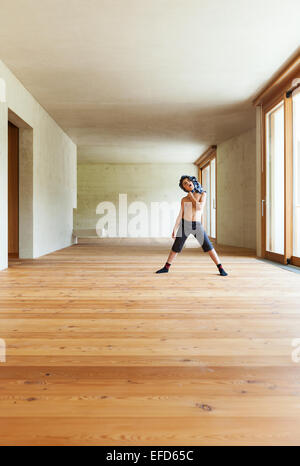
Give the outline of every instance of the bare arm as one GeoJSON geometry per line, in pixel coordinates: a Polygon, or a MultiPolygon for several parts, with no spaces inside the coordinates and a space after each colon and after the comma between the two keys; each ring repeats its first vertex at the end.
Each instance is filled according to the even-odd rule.
{"type": "Polygon", "coordinates": [[[172,237],[175,237],[177,231],[180,223],[183,216],[183,201],[181,201],[181,205],[180,210],[175,223],[172,234],[172,237]]]}
{"type": "Polygon", "coordinates": [[[196,209],[198,211],[200,210],[202,213],[206,202],[206,193],[204,192],[201,194],[199,200],[197,200],[192,192],[189,192],[188,195],[193,205],[196,209]]]}

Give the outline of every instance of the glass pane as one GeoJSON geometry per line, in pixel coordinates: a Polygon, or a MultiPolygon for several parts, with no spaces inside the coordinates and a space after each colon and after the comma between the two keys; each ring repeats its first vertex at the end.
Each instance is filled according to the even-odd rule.
{"type": "Polygon", "coordinates": [[[210,167],[209,165],[203,169],[202,170],[202,183],[203,187],[206,192],[207,196],[203,214],[203,224],[204,228],[209,236],[210,236],[210,204],[211,200],[210,191],[210,167]]]}
{"type": "Polygon", "coordinates": [[[216,170],[215,168],[216,160],[214,157],[211,162],[211,237],[214,238],[216,237],[216,170]]]}
{"type": "Polygon", "coordinates": [[[283,102],[266,115],[266,133],[267,149],[266,154],[267,158],[266,163],[266,250],[272,252],[280,254],[284,254],[284,105],[283,102]]]}
{"type": "Polygon", "coordinates": [[[293,97],[293,124],[294,144],[293,171],[294,177],[293,184],[294,188],[293,189],[294,193],[293,198],[293,241],[293,256],[300,257],[300,92],[293,97]]]}

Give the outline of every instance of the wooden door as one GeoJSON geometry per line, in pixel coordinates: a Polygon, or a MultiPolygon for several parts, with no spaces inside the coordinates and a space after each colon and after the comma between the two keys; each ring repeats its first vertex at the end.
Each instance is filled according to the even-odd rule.
{"type": "Polygon", "coordinates": [[[292,216],[293,228],[292,251],[291,263],[294,265],[300,266],[300,92],[298,91],[293,98],[293,186],[292,207],[293,211],[292,216]]]}
{"type": "Polygon", "coordinates": [[[8,121],[8,251],[9,257],[19,257],[19,128],[8,121]]]}

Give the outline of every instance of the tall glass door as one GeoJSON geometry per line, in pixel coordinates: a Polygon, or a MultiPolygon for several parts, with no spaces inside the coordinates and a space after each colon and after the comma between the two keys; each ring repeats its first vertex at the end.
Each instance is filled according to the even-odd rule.
{"type": "Polygon", "coordinates": [[[262,214],[265,220],[265,255],[271,259],[284,261],[285,233],[284,227],[285,223],[285,195],[284,166],[285,162],[284,143],[284,133],[285,129],[284,122],[284,102],[282,101],[274,108],[266,114],[265,121],[266,133],[265,189],[265,198],[262,202],[262,214]]]}
{"type": "Polygon", "coordinates": [[[210,224],[211,221],[210,216],[211,196],[211,192],[210,171],[210,164],[207,165],[207,166],[202,169],[202,185],[204,189],[206,192],[207,197],[206,198],[206,203],[204,208],[203,217],[203,225],[209,237],[211,235],[211,231],[210,224]]]}
{"type": "Polygon", "coordinates": [[[293,98],[293,251],[292,262],[296,264],[296,265],[300,265],[300,93],[297,93],[293,98]]]}
{"type": "Polygon", "coordinates": [[[207,194],[205,207],[203,214],[203,225],[207,233],[212,239],[216,239],[216,158],[214,155],[201,169],[201,182],[203,187],[207,194]]]}
{"type": "Polygon", "coordinates": [[[211,200],[210,204],[211,220],[210,236],[213,238],[216,238],[216,158],[212,158],[210,166],[211,166],[211,200]]]}
{"type": "Polygon", "coordinates": [[[256,166],[261,172],[261,229],[258,233],[261,238],[261,247],[258,254],[265,258],[285,264],[293,264],[300,267],[300,92],[299,57],[297,57],[276,80],[266,87],[255,100],[255,105],[260,105],[260,116],[257,120],[257,129],[261,132],[260,146],[256,146],[261,154],[261,166],[256,166]]]}

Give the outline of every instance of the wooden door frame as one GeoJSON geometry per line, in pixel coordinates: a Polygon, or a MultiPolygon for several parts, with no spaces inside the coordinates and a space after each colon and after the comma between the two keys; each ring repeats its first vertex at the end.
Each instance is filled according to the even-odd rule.
{"type": "Polygon", "coordinates": [[[293,180],[293,109],[292,92],[299,86],[298,79],[300,76],[300,54],[298,49],[297,51],[286,64],[273,77],[270,81],[259,93],[253,101],[253,105],[257,106],[261,106],[261,196],[261,213],[260,217],[261,223],[261,255],[268,259],[278,261],[284,264],[294,260],[295,265],[300,265],[300,259],[292,257],[293,247],[293,188],[291,180],[293,180]],[[266,194],[266,114],[282,100],[284,103],[284,255],[272,253],[266,251],[266,210],[265,206],[266,194]]]}
{"type": "Polygon", "coordinates": [[[34,251],[34,245],[33,232],[34,228],[33,213],[33,192],[34,188],[33,177],[33,153],[34,141],[33,128],[17,114],[15,113],[8,107],[8,121],[19,129],[19,258],[32,258],[35,256],[34,251]]]}
{"type": "Polygon", "coordinates": [[[293,247],[293,158],[293,104],[292,97],[287,97],[286,92],[279,95],[267,104],[262,106],[262,159],[261,182],[261,207],[262,211],[261,218],[261,238],[262,256],[267,259],[285,264],[287,264],[292,255],[293,247]],[[266,189],[267,159],[266,121],[266,117],[269,112],[281,103],[283,101],[284,115],[284,253],[280,254],[272,252],[266,250],[266,189]]]}
{"type": "MultiPolygon", "coordinates": [[[[210,193],[208,194],[211,194],[211,167],[210,163],[212,159],[211,157],[208,162],[200,168],[201,174],[201,186],[203,183],[203,171],[207,168],[209,167],[209,183],[210,193]]],[[[210,222],[209,229],[210,234],[208,234],[209,238],[212,239],[216,239],[211,236],[211,210],[209,218],[210,222]]],[[[204,225],[205,229],[206,230],[208,226],[208,222],[206,222],[206,225],[204,225]]],[[[206,200],[206,204],[207,206],[207,202],[206,200]]],[[[210,196],[209,199],[210,201],[210,196]]],[[[210,205],[209,208],[210,210],[210,205]]],[[[207,218],[205,219],[207,220],[207,218]]]]}
{"type": "Polygon", "coordinates": [[[267,210],[266,205],[266,199],[267,195],[266,191],[267,159],[267,140],[266,135],[267,131],[266,120],[267,114],[278,106],[283,102],[284,104],[284,98],[281,94],[274,99],[266,105],[262,107],[262,136],[263,140],[262,149],[262,159],[261,182],[261,220],[262,256],[267,259],[285,264],[285,256],[274,252],[267,251],[266,246],[266,214],[267,210]]]}
{"type": "MultiPolygon", "coordinates": [[[[290,233],[291,237],[291,248],[290,263],[293,265],[300,267],[300,257],[296,256],[293,255],[294,249],[294,240],[293,223],[294,209],[293,211],[294,199],[294,175],[293,171],[294,163],[294,138],[293,129],[294,125],[293,118],[293,102],[292,98],[288,100],[290,100],[291,110],[290,112],[292,116],[290,124],[291,128],[290,127],[291,135],[291,149],[292,155],[291,160],[289,160],[290,165],[291,163],[291,172],[292,174],[290,179],[292,180],[291,185],[291,201],[290,205],[291,209],[290,215],[292,220],[292,228],[290,233]]],[[[300,167],[297,168],[300,169],[300,167]]]]}
{"type": "Polygon", "coordinates": [[[287,97],[285,92],[284,99],[284,112],[285,130],[284,137],[285,135],[284,148],[284,163],[285,191],[284,189],[285,201],[284,220],[285,224],[284,229],[285,233],[284,237],[285,241],[284,246],[284,262],[286,265],[291,258],[293,253],[293,103],[292,96],[287,97]]]}
{"type": "MultiPolygon", "coordinates": [[[[209,238],[216,242],[217,242],[217,146],[216,145],[212,145],[193,163],[197,166],[198,172],[198,179],[202,186],[202,170],[206,168],[206,167],[210,165],[212,160],[215,159],[215,178],[216,208],[215,207],[216,213],[216,223],[215,228],[216,236],[214,237],[210,236],[209,234],[209,238]]],[[[211,214],[210,216],[210,233],[211,231],[211,214]]],[[[210,170],[210,186],[211,184],[211,168],[210,170]]]]}

